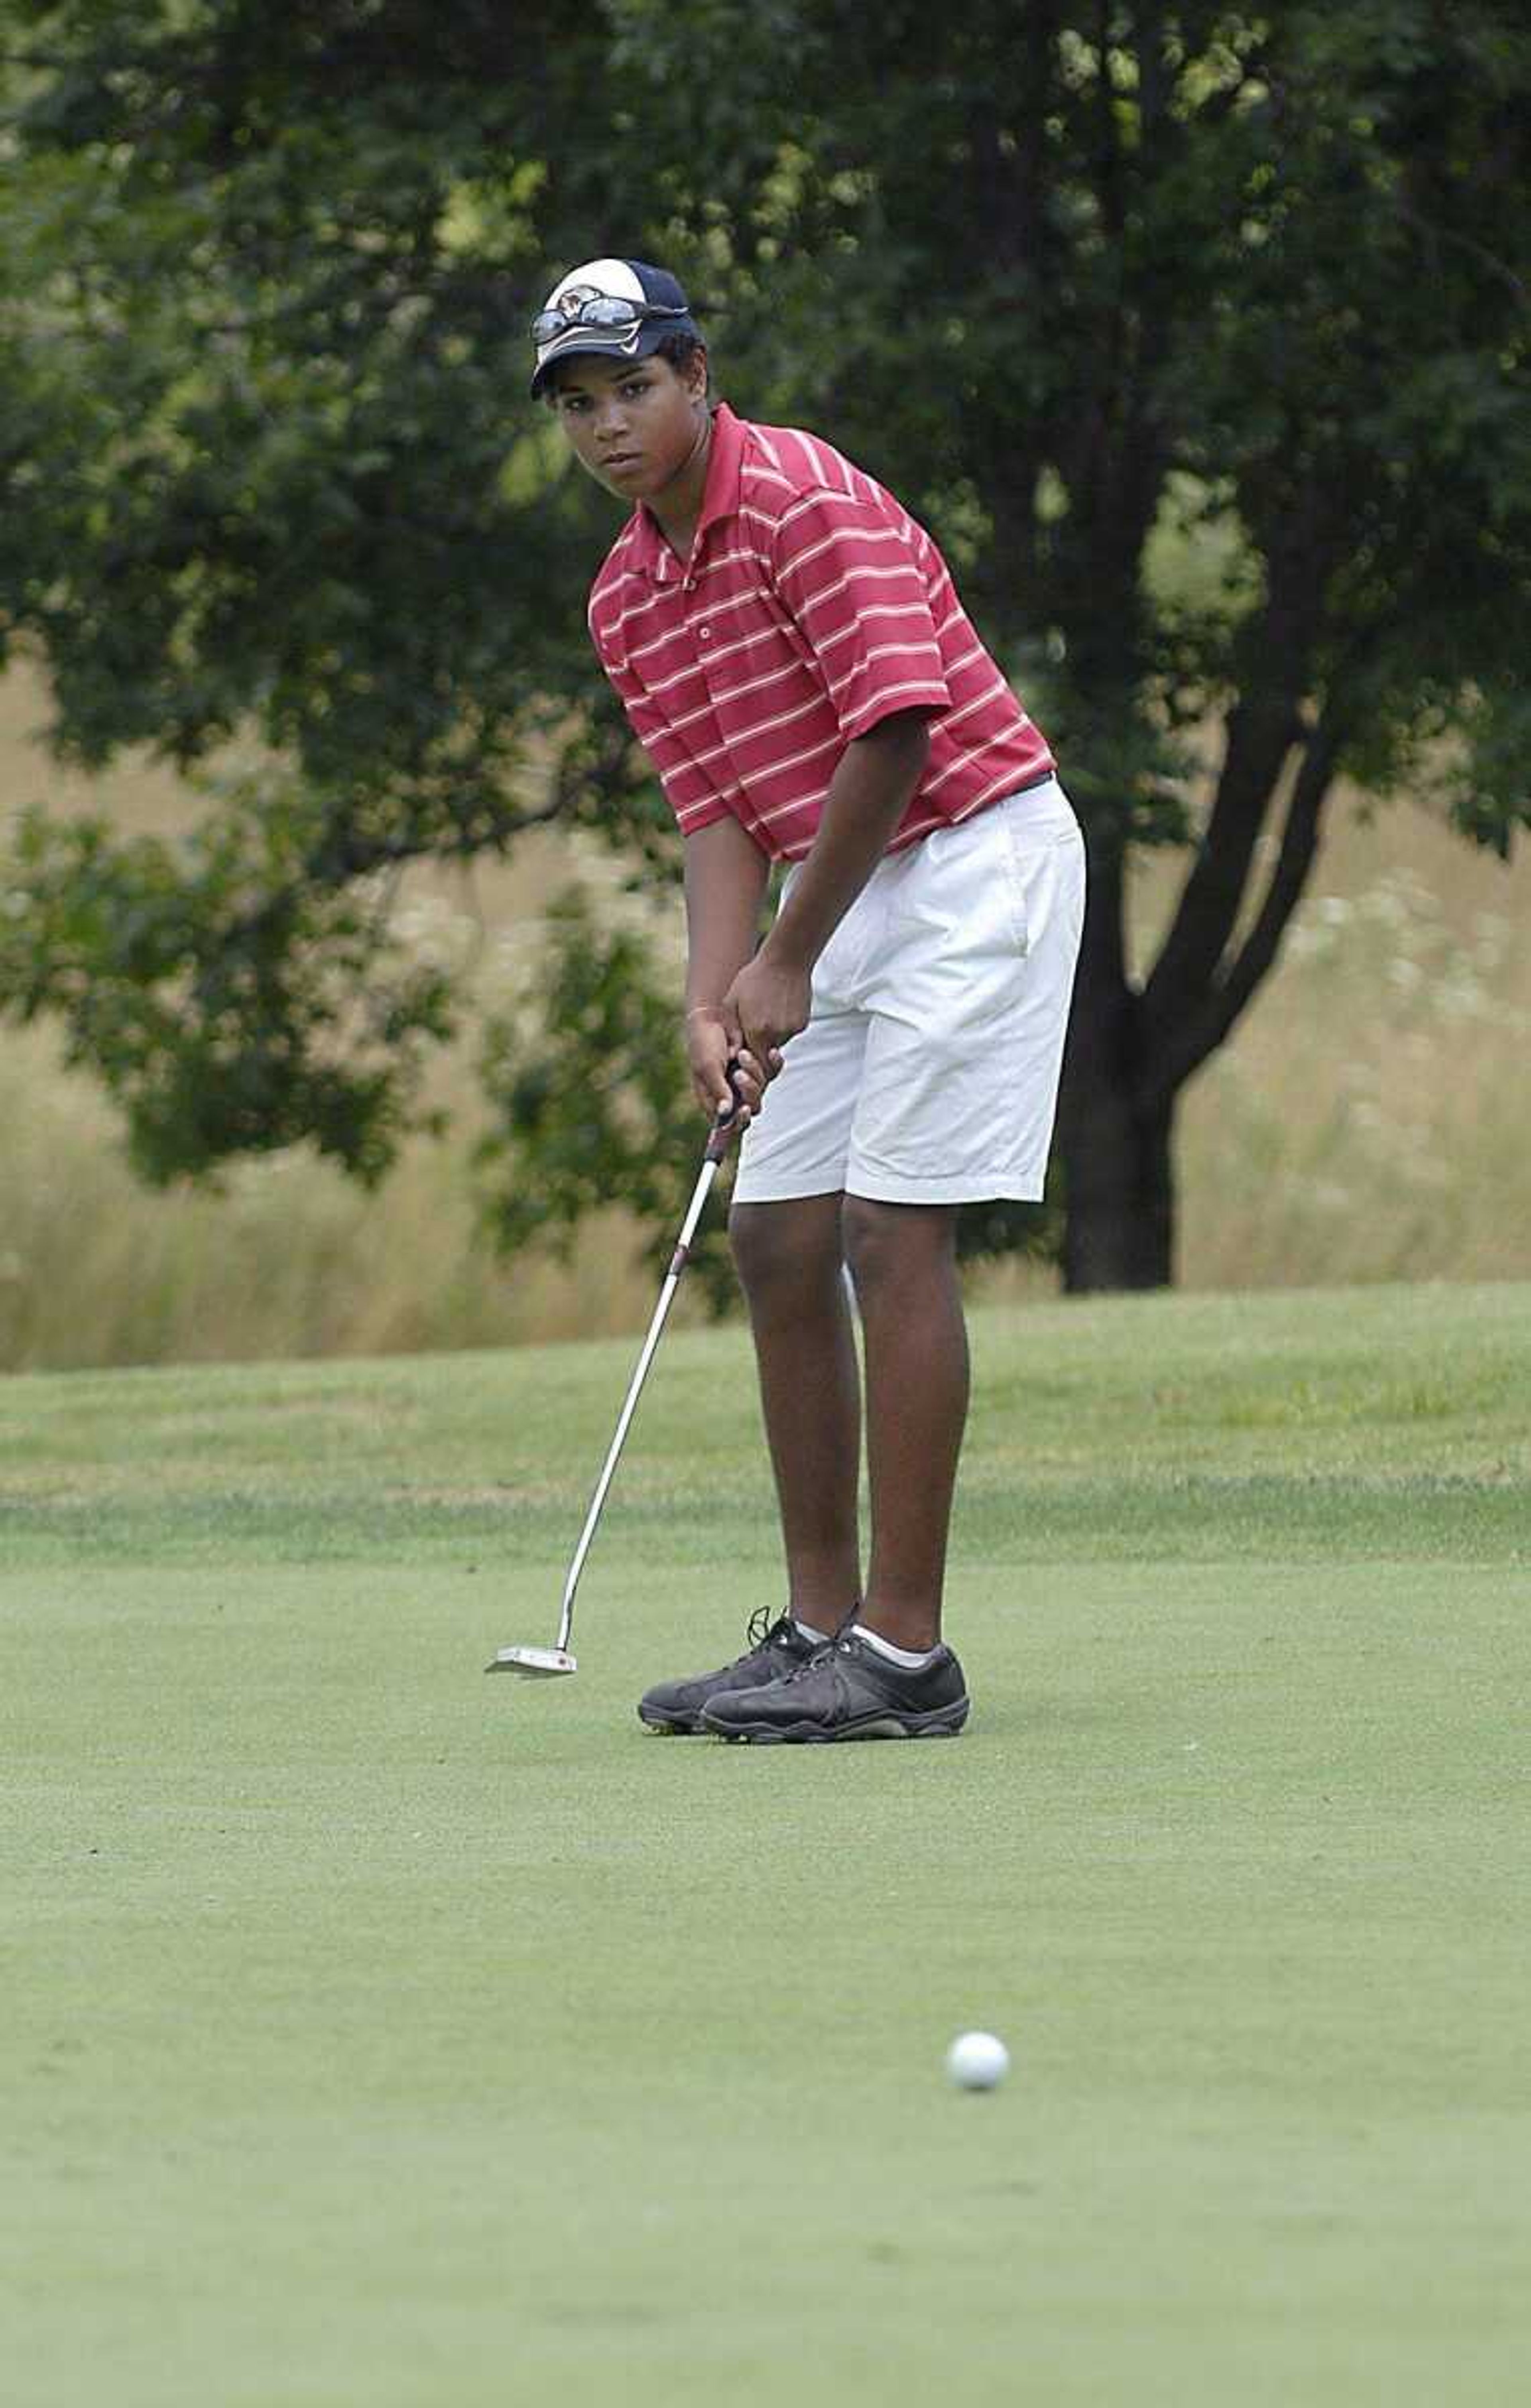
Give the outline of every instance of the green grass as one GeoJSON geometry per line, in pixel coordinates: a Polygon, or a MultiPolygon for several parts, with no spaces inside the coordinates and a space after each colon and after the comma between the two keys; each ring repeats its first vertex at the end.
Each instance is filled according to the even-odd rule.
{"type": "Polygon", "coordinates": [[[1531,1974],[1524,1808],[1531,1288],[1125,1299],[975,1316],[977,1391],[952,1584],[952,1626],[978,1698],[968,1736],[945,1746],[756,1751],[645,1738],[630,1709],[645,1680],[723,1652],[749,1607],[779,1593],[746,1344],[736,1331],[667,1338],[583,1584],[578,1682],[535,1687],[479,1676],[495,1644],[551,1639],[565,1565],[628,1371],[631,1347],[21,1379],[0,1384],[0,1570],[7,1721],[3,2042],[6,2399],[23,2408],[479,2408],[479,2402],[1037,2404],[1503,2408],[1531,2379],[1525,2012],[1531,1974]],[[959,2098],[940,2079],[946,2041],[973,2023],[1006,2034],[1016,2070],[994,2097],[959,2098]]]}

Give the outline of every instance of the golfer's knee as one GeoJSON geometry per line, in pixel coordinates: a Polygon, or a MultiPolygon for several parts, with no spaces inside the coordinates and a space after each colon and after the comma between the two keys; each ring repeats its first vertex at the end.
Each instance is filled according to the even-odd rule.
{"type": "Polygon", "coordinates": [[[823,1224],[823,1214],[795,1211],[790,1205],[735,1205],[729,1218],[729,1238],[737,1272],[747,1296],[757,1302],[815,1285],[838,1274],[838,1249],[823,1224]]]}
{"type": "Polygon", "coordinates": [[[907,1294],[924,1273],[948,1277],[954,1249],[955,1215],[954,1208],[902,1205],[847,1196],[841,1223],[845,1254],[859,1295],[868,1299],[882,1289],[907,1294]]]}

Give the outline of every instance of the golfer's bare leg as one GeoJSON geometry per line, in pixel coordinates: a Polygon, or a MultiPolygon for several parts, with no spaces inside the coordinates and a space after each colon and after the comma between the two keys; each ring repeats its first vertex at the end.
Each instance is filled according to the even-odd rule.
{"type": "Polygon", "coordinates": [[[969,1394],[968,1351],[955,1258],[956,1208],[880,1203],[847,1196],[843,1214],[844,1245],[855,1282],[864,1334],[872,1547],[862,1621],[896,1645],[923,1651],[939,1640],[943,1583],[952,1505],[969,1394]]]}
{"type": "Polygon", "coordinates": [[[815,1628],[833,1632],[855,1605],[861,1594],[857,1505],[861,1436],[859,1373],[852,1328],[842,1279],[841,1196],[835,1194],[780,1202],[735,1205],[729,1220],[733,1250],[751,1313],[766,1426],[777,1485],[793,1612],[815,1628]]]}

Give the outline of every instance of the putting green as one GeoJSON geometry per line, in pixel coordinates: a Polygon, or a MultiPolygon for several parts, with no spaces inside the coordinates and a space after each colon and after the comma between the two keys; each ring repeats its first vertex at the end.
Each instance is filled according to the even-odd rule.
{"type": "Polygon", "coordinates": [[[976,1316],[977,1396],[951,1598],[976,1712],[957,1744],[766,1751],[645,1737],[631,1712],[644,1681],[729,1652],[751,1605],[776,1600],[775,1551],[745,1342],[736,1331],[667,1338],[583,1583],[571,1683],[482,1679],[496,1644],[551,1641],[565,1565],[630,1366],[631,1349],[22,1380],[0,1383],[0,1570],[7,1722],[3,2085],[7,2400],[32,2408],[476,2408],[491,2402],[980,2403],[1501,2407],[1531,2380],[1525,2015],[1531,1975],[1524,1811],[1531,1290],[1109,1301],[976,1316]],[[1006,2036],[1015,2071],[993,2097],[957,2096],[940,2075],[945,2043],[971,2024],[1006,2036]]]}

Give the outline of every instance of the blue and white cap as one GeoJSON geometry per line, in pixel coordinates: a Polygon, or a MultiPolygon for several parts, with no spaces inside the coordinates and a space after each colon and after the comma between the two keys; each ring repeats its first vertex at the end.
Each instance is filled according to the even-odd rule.
{"type": "Polygon", "coordinates": [[[680,333],[702,340],[683,290],[673,274],[642,261],[607,257],[589,261],[560,279],[531,325],[537,362],[530,391],[535,398],[541,393],[548,370],[559,360],[579,353],[635,360],[649,356],[666,335],[680,333]]]}

